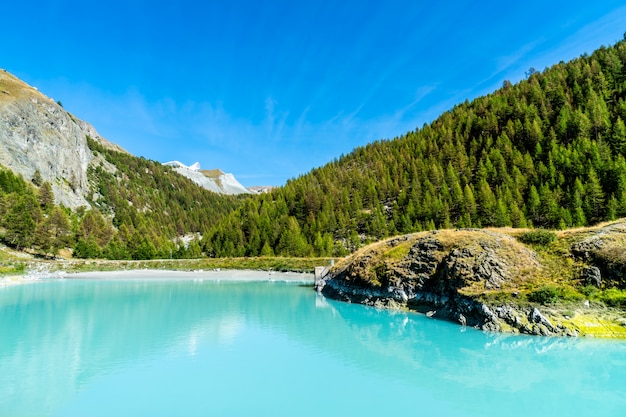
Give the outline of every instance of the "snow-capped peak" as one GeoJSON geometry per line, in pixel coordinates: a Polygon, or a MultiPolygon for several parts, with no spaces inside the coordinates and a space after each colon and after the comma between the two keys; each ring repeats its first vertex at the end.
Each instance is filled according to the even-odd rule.
{"type": "Polygon", "coordinates": [[[190,179],[197,184],[208,190],[222,194],[237,194],[252,193],[237,181],[233,174],[228,173],[224,173],[219,170],[201,171],[200,163],[198,162],[188,166],[178,161],[172,161],[162,164],[171,167],[178,173],[190,179]]]}
{"type": "Polygon", "coordinates": [[[188,166],[178,161],[172,161],[164,163],[163,164],[163,165],[170,166],[174,168],[179,168],[186,169],[191,171],[195,171],[199,172],[201,169],[200,163],[196,162],[190,166],[188,166]]]}

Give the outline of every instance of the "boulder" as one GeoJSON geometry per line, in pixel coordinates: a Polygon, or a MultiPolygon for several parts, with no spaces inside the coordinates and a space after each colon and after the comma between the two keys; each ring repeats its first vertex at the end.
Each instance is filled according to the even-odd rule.
{"type": "Polygon", "coordinates": [[[587,267],[582,270],[581,277],[582,282],[586,285],[591,285],[600,288],[602,281],[601,276],[601,272],[599,268],[595,266],[590,266],[592,267],[587,267]]]}

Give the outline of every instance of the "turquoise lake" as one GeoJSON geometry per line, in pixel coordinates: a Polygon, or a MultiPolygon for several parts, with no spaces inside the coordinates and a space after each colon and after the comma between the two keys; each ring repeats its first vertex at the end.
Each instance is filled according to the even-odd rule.
{"type": "Polygon", "coordinates": [[[184,280],[102,280],[58,279],[0,288],[0,416],[21,417],[56,416],[377,416],[626,416],[626,343],[618,341],[528,337],[485,333],[410,313],[392,312],[327,300],[315,293],[310,285],[272,281],[247,282],[184,280]]]}

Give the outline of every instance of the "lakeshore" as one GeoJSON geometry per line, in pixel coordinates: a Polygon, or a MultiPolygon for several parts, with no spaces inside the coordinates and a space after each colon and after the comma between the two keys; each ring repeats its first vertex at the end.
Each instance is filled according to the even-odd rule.
{"type": "Polygon", "coordinates": [[[117,270],[74,272],[67,273],[61,270],[50,272],[38,271],[32,274],[15,275],[0,277],[0,288],[16,285],[54,279],[116,280],[178,280],[211,281],[253,282],[264,281],[287,282],[297,282],[305,284],[314,284],[314,274],[307,272],[280,271],[238,270],[195,270],[191,271],[152,269],[133,269],[131,270],[117,270]]]}
{"type": "Polygon", "coordinates": [[[99,280],[106,279],[110,280],[123,279],[156,280],[186,280],[229,281],[239,281],[243,282],[252,281],[268,281],[313,283],[313,274],[305,272],[285,272],[250,270],[199,270],[191,271],[142,269],[137,270],[101,271],[81,272],[66,274],[63,278],[70,279],[90,279],[99,280]]]}

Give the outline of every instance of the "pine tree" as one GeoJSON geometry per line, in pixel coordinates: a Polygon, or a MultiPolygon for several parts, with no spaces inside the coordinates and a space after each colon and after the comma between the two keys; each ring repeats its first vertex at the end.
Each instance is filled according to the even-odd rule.
{"type": "Polygon", "coordinates": [[[264,241],[260,254],[260,256],[269,257],[274,256],[274,252],[271,246],[268,242],[269,241],[264,241]]]}
{"type": "Polygon", "coordinates": [[[39,193],[38,198],[41,209],[45,212],[50,212],[54,206],[54,196],[50,182],[44,182],[39,189],[39,193]]]}
{"type": "Polygon", "coordinates": [[[33,216],[31,199],[28,195],[15,197],[17,201],[10,207],[3,223],[6,230],[5,235],[5,239],[8,244],[18,249],[30,247],[34,240],[34,234],[37,224],[33,216]]]}
{"type": "Polygon", "coordinates": [[[540,211],[541,206],[541,202],[539,194],[535,186],[531,185],[526,206],[527,210],[527,218],[530,218],[534,226],[538,226],[543,223],[543,218],[540,211]]]}
{"type": "Polygon", "coordinates": [[[306,241],[302,235],[298,222],[294,217],[289,217],[287,220],[287,224],[279,240],[277,247],[277,254],[285,256],[308,256],[310,253],[310,249],[306,241]]]}
{"type": "Polygon", "coordinates": [[[604,199],[604,194],[600,182],[594,169],[591,168],[588,175],[583,202],[586,216],[591,222],[596,222],[603,219],[604,199]]]}
{"type": "Polygon", "coordinates": [[[479,197],[478,199],[479,203],[478,212],[481,219],[487,224],[493,224],[494,217],[497,209],[497,201],[495,196],[491,188],[487,182],[483,180],[479,185],[479,197]]]}
{"type": "Polygon", "coordinates": [[[611,139],[611,145],[614,151],[621,154],[626,155],[626,126],[623,121],[621,117],[618,116],[617,120],[613,125],[611,139]]]}

